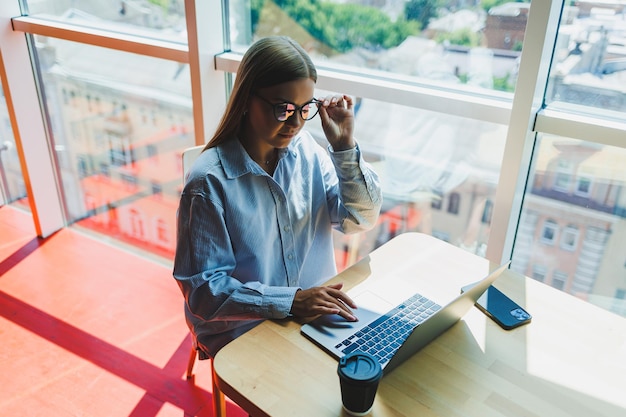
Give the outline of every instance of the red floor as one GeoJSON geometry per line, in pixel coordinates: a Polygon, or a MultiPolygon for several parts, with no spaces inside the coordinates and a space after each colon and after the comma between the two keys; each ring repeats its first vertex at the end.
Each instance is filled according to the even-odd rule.
{"type": "MultiPolygon", "coordinates": [[[[187,381],[184,374],[191,344],[182,311],[182,297],[171,275],[171,266],[115,247],[69,228],[60,231],[43,241],[36,238],[30,214],[9,206],[2,206],[0,214],[0,416],[86,416],[90,417],[139,416],[211,416],[210,368],[207,362],[195,361],[195,381],[187,381]]],[[[228,400],[227,414],[235,417],[247,415],[228,400]]]]}

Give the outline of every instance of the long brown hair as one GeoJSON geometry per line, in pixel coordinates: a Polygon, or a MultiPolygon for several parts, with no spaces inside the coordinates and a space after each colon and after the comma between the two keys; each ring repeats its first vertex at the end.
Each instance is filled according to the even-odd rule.
{"type": "Polygon", "coordinates": [[[315,83],[317,79],[317,73],[314,65],[309,56],[300,45],[289,37],[279,36],[271,36],[259,40],[252,45],[244,55],[238,69],[232,92],[221,120],[215,133],[203,150],[216,146],[237,135],[242,125],[250,96],[257,90],[286,82],[302,79],[312,79],[315,83]]]}

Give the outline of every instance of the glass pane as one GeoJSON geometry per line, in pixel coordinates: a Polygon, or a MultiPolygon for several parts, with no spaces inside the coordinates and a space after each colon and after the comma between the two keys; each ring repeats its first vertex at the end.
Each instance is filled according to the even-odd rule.
{"type": "Polygon", "coordinates": [[[546,98],[546,102],[556,108],[565,108],[570,110],[623,120],[626,109],[626,38],[626,27],[624,20],[626,9],[624,2],[578,2],[577,7],[564,7],[556,44],[546,98]],[[610,116],[606,110],[615,112],[610,116]]]}
{"type": "Polygon", "coordinates": [[[288,1],[234,0],[229,2],[231,40],[235,51],[244,51],[255,39],[277,34],[290,36],[302,44],[317,62],[326,66],[341,67],[351,70],[389,73],[433,86],[461,88],[488,92],[501,91],[509,93],[514,90],[528,13],[529,3],[516,3],[498,0],[461,2],[453,0],[421,0],[374,2],[307,0],[288,1]]]}
{"type": "Polygon", "coordinates": [[[25,209],[30,211],[30,207],[27,200],[26,188],[16,147],[12,127],[10,120],[4,91],[0,83],[0,93],[3,97],[0,101],[0,206],[9,203],[13,203],[25,209]]]}
{"type": "Polygon", "coordinates": [[[187,44],[187,39],[184,0],[127,0],[111,1],[39,0],[24,0],[28,15],[70,23],[76,25],[138,35],[187,44]]]}
{"type": "Polygon", "coordinates": [[[539,137],[516,239],[512,263],[512,269],[622,315],[626,316],[626,259],[624,249],[626,237],[626,149],[607,146],[555,136],[543,135],[539,137]]]}
{"type": "MultiPolygon", "coordinates": [[[[416,231],[430,234],[477,254],[484,256],[489,235],[492,210],[506,138],[506,126],[493,124],[400,106],[369,99],[356,99],[356,125],[355,136],[366,160],[372,164],[380,177],[384,199],[383,211],[375,228],[366,234],[353,236],[336,235],[337,266],[341,270],[398,234],[407,231],[416,231]]],[[[327,146],[320,124],[320,118],[316,117],[307,123],[306,127],[323,146],[327,146]]],[[[317,97],[326,96],[326,92],[317,91],[317,97]]]]}
{"type": "Polygon", "coordinates": [[[37,38],[36,47],[41,65],[43,83],[68,219],[85,227],[111,236],[169,258],[173,256],[175,245],[175,213],[182,184],[181,150],[194,145],[189,66],[173,62],[55,39],[37,38]]]}

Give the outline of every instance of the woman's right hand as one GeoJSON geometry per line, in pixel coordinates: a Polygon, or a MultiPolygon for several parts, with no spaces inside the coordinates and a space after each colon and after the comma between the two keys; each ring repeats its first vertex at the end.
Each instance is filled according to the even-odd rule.
{"type": "Polygon", "coordinates": [[[328,141],[334,151],[340,151],[354,148],[356,145],[353,135],[354,125],[354,120],[353,101],[351,97],[347,95],[337,95],[333,96],[329,96],[319,100],[319,112],[323,130],[328,141]]]}
{"type": "Polygon", "coordinates": [[[339,283],[322,287],[314,287],[309,289],[296,291],[291,310],[291,314],[298,317],[308,317],[326,314],[337,314],[349,321],[355,321],[359,320],[352,314],[352,309],[358,308],[351,298],[341,291],[343,284],[339,283]]]}

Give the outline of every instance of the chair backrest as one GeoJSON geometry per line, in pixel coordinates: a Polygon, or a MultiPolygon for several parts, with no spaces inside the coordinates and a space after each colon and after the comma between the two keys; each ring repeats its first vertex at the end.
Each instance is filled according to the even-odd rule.
{"type": "Polygon", "coordinates": [[[196,159],[200,154],[205,145],[198,145],[185,149],[182,154],[183,179],[183,183],[185,182],[186,176],[190,168],[196,159]]]}

